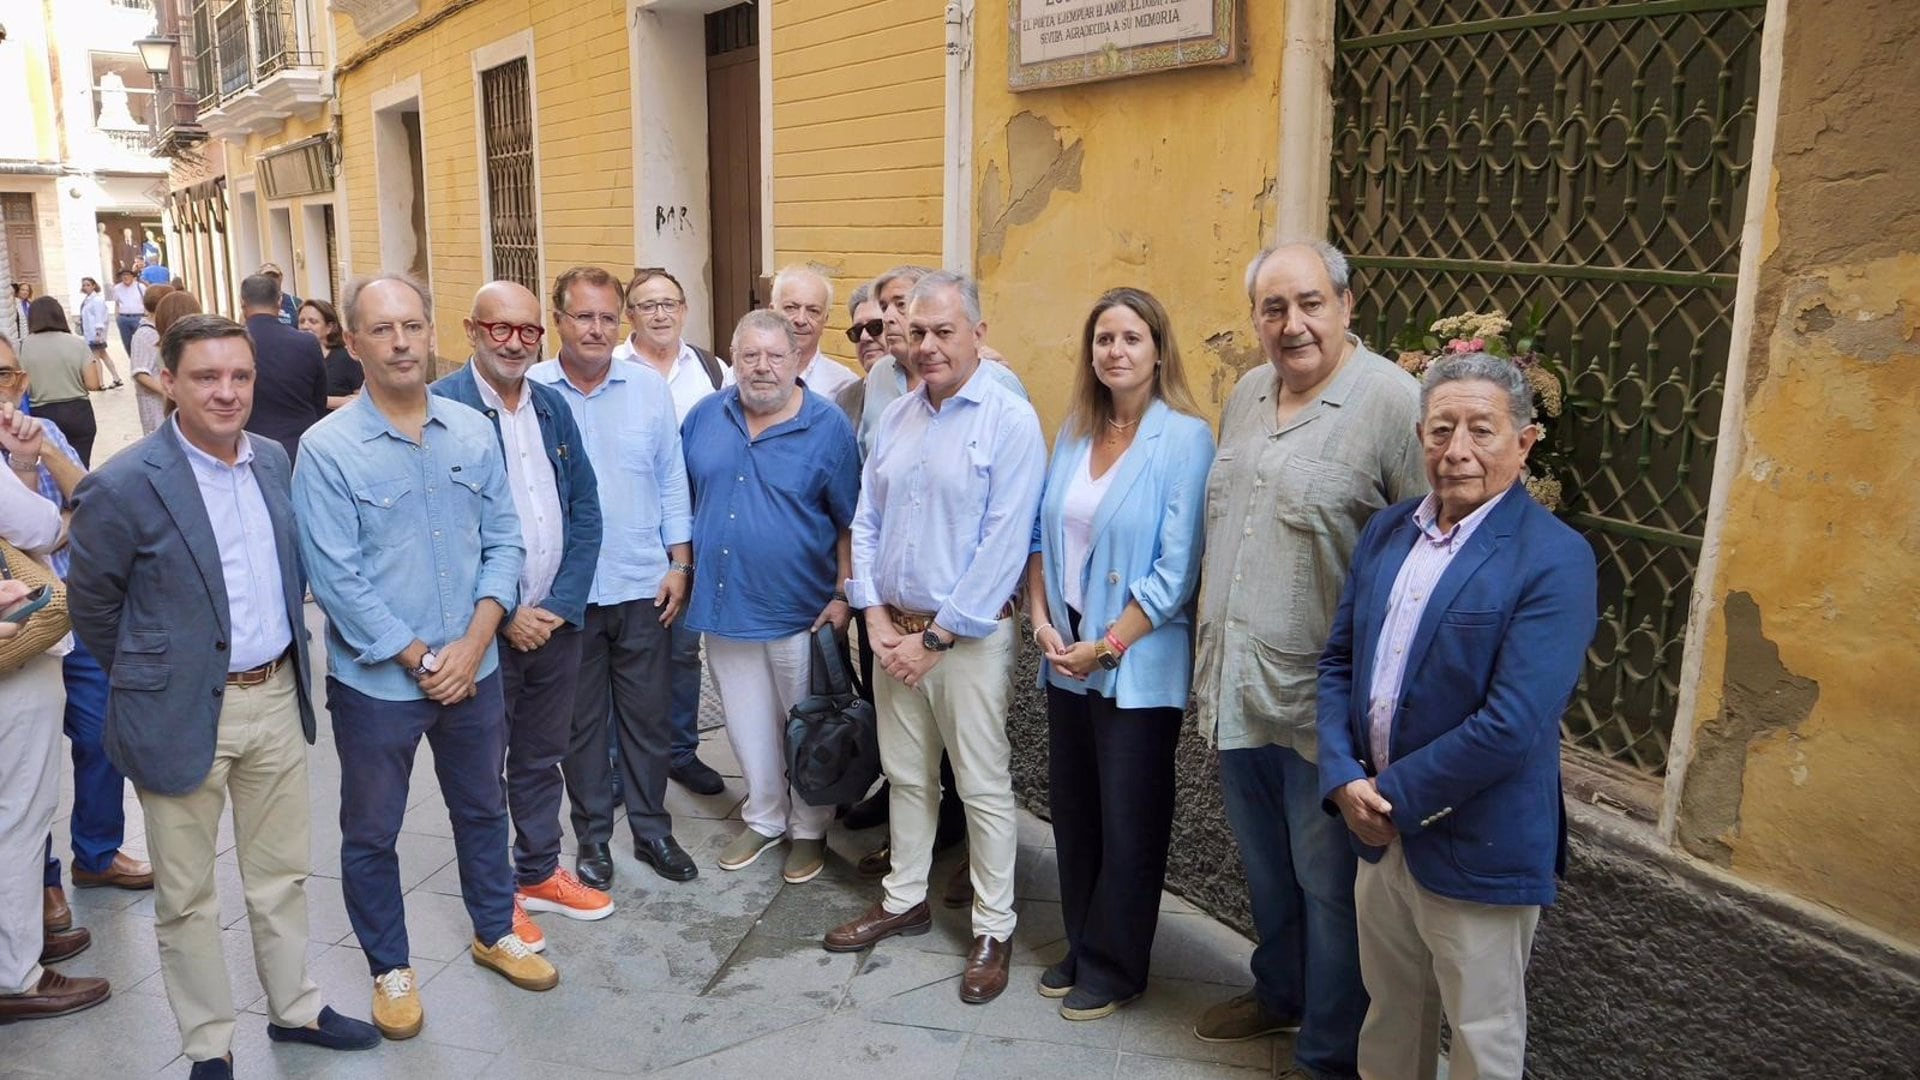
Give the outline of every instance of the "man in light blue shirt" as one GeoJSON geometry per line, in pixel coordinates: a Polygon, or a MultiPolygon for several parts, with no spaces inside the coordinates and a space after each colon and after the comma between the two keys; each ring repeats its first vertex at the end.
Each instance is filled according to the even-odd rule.
{"type": "Polygon", "coordinates": [[[882,902],[826,935],[824,946],[831,951],[852,951],[897,933],[918,933],[931,924],[925,898],[937,817],[940,750],[949,751],[969,824],[973,943],[959,990],[963,1002],[988,1002],[1005,989],[1011,948],[1015,823],[1005,722],[1015,637],[1010,601],[1026,561],[1045,470],[1045,443],[1032,406],[982,369],[981,341],[985,333],[976,284],[961,275],[938,271],[919,280],[908,302],[908,340],[921,377],[921,386],[889,407],[880,422],[852,527],[853,575],[846,587],[852,605],[863,610],[880,669],[875,688],[881,755],[891,791],[892,857],[882,902]]]}
{"type": "Polygon", "coordinates": [[[507,734],[494,633],[515,607],[524,549],[498,438],[489,419],[469,407],[428,393],[431,303],[424,287],[401,274],[350,282],[341,308],[348,347],[365,367],[365,393],[307,430],[292,487],[303,557],[314,596],[328,617],[328,703],[341,762],[342,887],[349,917],[375,980],[373,1020],[389,1038],[411,1038],[424,1021],[409,955],[395,839],[403,823],[414,756],[422,736],[429,741],[453,828],[463,898],[474,927],[471,957],[525,989],[551,989],[559,976],[512,931],[514,876],[508,857],[508,823],[502,772],[507,734]]]}
{"type": "Polygon", "coordinates": [[[611,785],[607,717],[613,711],[624,777],[623,792],[637,857],[670,881],[695,878],[698,868],[672,837],[672,821],[664,803],[670,765],[672,727],[669,704],[671,625],[682,613],[692,573],[691,508],[673,397],[666,380],[643,364],[613,359],[625,294],[618,279],[599,267],[573,267],[556,279],[551,299],[562,346],[556,358],[530,368],[528,378],[557,389],[572,411],[598,482],[603,521],[602,546],[584,620],[581,673],[577,683],[572,744],[563,766],[578,847],[576,874],[584,884],[603,891],[611,882],[615,801],[611,785]]]}

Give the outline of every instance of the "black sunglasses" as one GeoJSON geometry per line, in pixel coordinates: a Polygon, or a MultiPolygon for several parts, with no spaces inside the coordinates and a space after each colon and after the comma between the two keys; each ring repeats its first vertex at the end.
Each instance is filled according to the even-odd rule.
{"type": "Polygon", "coordinates": [[[863,335],[879,341],[882,337],[884,326],[883,320],[876,319],[861,323],[852,324],[847,331],[847,336],[850,341],[857,346],[860,342],[863,335]]]}

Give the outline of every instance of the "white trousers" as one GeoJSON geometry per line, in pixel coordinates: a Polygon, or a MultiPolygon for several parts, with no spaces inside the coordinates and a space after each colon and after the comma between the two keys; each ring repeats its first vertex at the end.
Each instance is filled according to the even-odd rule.
{"type": "Polygon", "coordinates": [[[58,768],[65,700],[61,657],[41,654],[0,680],[0,798],[0,994],[18,994],[35,989],[43,973],[38,961],[44,945],[43,904],[43,845],[55,813],[60,791],[58,768]]]}
{"type": "Polygon", "coordinates": [[[706,658],[722,701],[727,737],[742,768],[748,791],[741,815],[747,826],[764,836],[821,839],[833,818],[834,806],[811,806],[789,787],[786,729],[790,708],[809,693],[810,634],[802,633],[771,641],[748,641],[705,635],[706,658]]]}
{"type": "Polygon", "coordinates": [[[1432,1080],[1436,1075],[1442,1007],[1451,1028],[1449,1080],[1522,1080],[1526,1045],[1526,1005],[1524,977],[1540,909],[1536,906],[1489,905],[1446,898],[1421,888],[1408,869],[1400,841],[1395,840],[1378,863],[1359,862],[1355,890],[1361,972],[1371,1000],[1360,1034],[1357,1063],[1363,1080],[1432,1080]]]}
{"type": "Polygon", "coordinates": [[[1006,723],[1015,632],[1012,619],[1003,619],[988,638],[959,640],[916,688],[910,688],[877,667],[874,680],[879,742],[884,772],[891,785],[890,814],[891,869],[883,881],[885,910],[899,915],[925,899],[936,830],[941,786],[939,764],[943,746],[949,755],[968,825],[970,877],[974,892],[972,934],[1006,941],[1016,925],[1013,907],[1017,832],[1006,723]]]}

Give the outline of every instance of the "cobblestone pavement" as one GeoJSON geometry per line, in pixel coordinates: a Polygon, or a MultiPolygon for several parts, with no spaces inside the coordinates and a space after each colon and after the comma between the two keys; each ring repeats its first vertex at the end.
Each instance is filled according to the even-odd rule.
{"type": "MultiPolygon", "coordinates": [[[[1022,812],[1017,887],[1019,911],[1011,986],[985,1007],[963,1005],[956,993],[968,939],[966,912],[936,908],[934,932],[853,954],[826,953],[819,935],[877,898],[877,886],[857,878],[851,863],[881,839],[881,831],[831,834],[828,870],[810,884],[784,885],[777,857],[729,874],[714,859],[737,830],[742,787],[710,687],[702,706],[706,759],[728,777],[726,793],[708,799],[671,789],[676,835],[701,865],[700,877],[687,884],[665,883],[616,842],[615,916],[592,924],[541,916],[562,983],[547,994],[521,992],[465,957],[471,929],[459,897],[451,833],[424,743],[414,772],[410,809],[398,844],[408,923],[428,1022],[418,1038],[353,1055],[268,1043],[262,990],[253,968],[229,819],[217,865],[225,959],[243,1015],[234,1047],[237,1076],[480,1080],[499,1077],[932,1078],[1263,1077],[1291,1064],[1284,1040],[1210,1046],[1191,1037],[1190,1024],[1201,1009],[1247,984],[1248,941],[1174,896],[1164,898],[1150,990],[1140,1001],[1105,1020],[1072,1024],[1033,989],[1040,970],[1064,953],[1051,835],[1046,824],[1022,812]]],[[[186,1076],[159,971],[151,893],[70,889],[77,924],[91,929],[96,943],[62,970],[111,978],[115,995],[104,1006],[71,1017],[0,1027],[0,1075],[8,1078],[186,1076]]],[[[311,970],[331,1004],[352,1016],[368,1016],[371,984],[345,915],[339,879],[338,764],[324,716],[311,760],[314,876],[309,881],[311,970]]],[[[139,437],[130,388],[98,396],[100,460],[139,437]]],[[[138,805],[129,794],[127,851],[145,854],[138,805]]],[[[56,827],[56,848],[64,855],[70,785],[56,827]]],[[[956,855],[937,861],[933,880],[944,881],[956,855]]],[[[317,656],[321,616],[309,606],[317,656]]]]}

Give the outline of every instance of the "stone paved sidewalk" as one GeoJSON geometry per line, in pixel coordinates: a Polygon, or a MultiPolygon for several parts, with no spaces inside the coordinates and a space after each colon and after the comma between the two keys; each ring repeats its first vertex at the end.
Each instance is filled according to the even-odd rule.
{"type": "MultiPolygon", "coordinates": [[[[1246,984],[1249,942],[1176,897],[1164,898],[1150,990],[1140,1001],[1102,1022],[1070,1023],[1032,989],[1040,969],[1064,953],[1050,830],[1023,812],[1017,882],[1020,917],[1010,989],[991,1005],[964,1006],[956,994],[968,938],[966,912],[936,908],[933,933],[889,940],[862,954],[830,954],[819,948],[819,935],[877,898],[877,886],[857,878],[851,863],[881,839],[882,830],[831,833],[828,870],[806,886],[785,886],[775,857],[730,874],[715,867],[716,855],[737,829],[743,785],[722,733],[708,729],[704,757],[729,777],[725,794],[705,799],[672,787],[677,836],[702,867],[693,883],[665,883],[616,842],[615,916],[593,924],[540,916],[562,983],[544,995],[520,991],[466,958],[470,927],[459,897],[451,834],[424,744],[415,769],[410,808],[398,845],[409,927],[428,1020],[420,1037],[353,1055],[267,1042],[263,995],[253,965],[229,820],[217,865],[225,958],[242,1016],[235,1041],[236,1073],[242,1078],[406,1077],[410,1080],[633,1077],[993,1078],[1046,1077],[1260,1078],[1290,1064],[1285,1041],[1210,1046],[1190,1036],[1196,1013],[1246,984]]],[[[0,1078],[186,1076],[159,972],[151,893],[72,889],[77,924],[91,929],[96,943],[62,970],[111,978],[115,996],[101,1007],[72,1017],[0,1027],[0,1078]]],[[[346,919],[339,879],[338,765],[323,712],[320,741],[311,754],[314,876],[309,880],[311,970],[333,1006],[366,1018],[372,984],[346,919]]],[[[125,445],[131,394],[101,396],[102,453],[125,445]]],[[[138,805],[129,797],[129,852],[145,854],[138,805]]],[[[55,845],[64,858],[70,791],[63,798],[55,845]]],[[[933,880],[943,882],[957,855],[938,860],[933,880]]],[[[716,726],[719,712],[709,692],[702,716],[716,726]]],[[[308,608],[317,642],[321,616],[308,608]]]]}

